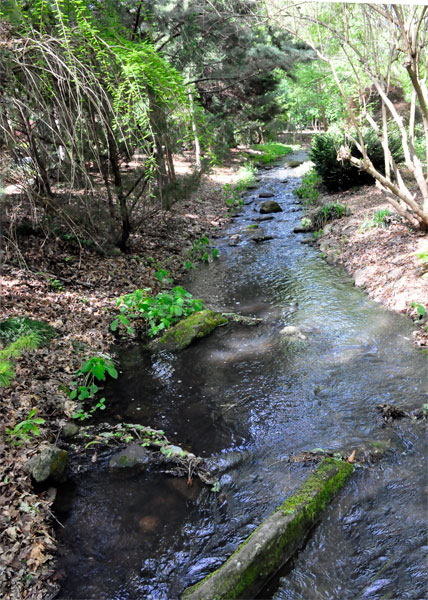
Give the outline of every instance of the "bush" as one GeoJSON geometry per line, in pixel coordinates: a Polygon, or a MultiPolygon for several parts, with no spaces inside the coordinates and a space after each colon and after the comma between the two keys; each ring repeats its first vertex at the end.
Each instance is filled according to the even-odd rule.
{"type": "MultiPolygon", "coordinates": [[[[345,190],[358,185],[367,184],[374,184],[374,178],[346,161],[337,161],[337,154],[340,146],[345,144],[345,135],[337,130],[332,132],[320,134],[314,137],[311,150],[310,157],[314,163],[316,172],[321,176],[324,184],[329,191],[345,190]]],[[[384,174],[384,156],[382,146],[373,130],[367,130],[362,134],[368,155],[376,169],[384,174]]],[[[404,160],[400,137],[397,133],[391,133],[389,141],[390,150],[394,159],[397,163],[404,160]]],[[[351,154],[357,158],[362,158],[361,154],[351,142],[350,146],[351,154]]]]}

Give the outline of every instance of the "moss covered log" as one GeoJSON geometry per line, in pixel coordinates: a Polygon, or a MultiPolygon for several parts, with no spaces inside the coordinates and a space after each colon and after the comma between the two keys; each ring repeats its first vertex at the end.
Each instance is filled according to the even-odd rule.
{"type": "Polygon", "coordinates": [[[220,313],[216,313],[208,309],[193,314],[180,322],[170,329],[162,336],[150,345],[151,349],[156,350],[178,351],[184,349],[197,339],[203,338],[211,333],[217,327],[227,324],[228,319],[220,313]]]}
{"type": "Polygon", "coordinates": [[[353,472],[353,465],[333,458],[326,458],[300,488],[282,504],[250,535],[230,558],[216,571],[184,592],[182,600],[212,600],[246,598],[254,598],[270,576],[301,547],[309,532],[327,505],[353,472]]]}

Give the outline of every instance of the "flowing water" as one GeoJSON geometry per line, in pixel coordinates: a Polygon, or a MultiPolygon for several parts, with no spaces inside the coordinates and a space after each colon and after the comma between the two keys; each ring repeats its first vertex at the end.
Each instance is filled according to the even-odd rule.
{"type": "Polygon", "coordinates": [[[315,448],[352,449],[376,440],[390,447],[383,459],[371,466],[359,469],[327,510],[302,551],[262,591],[260,597],[279,600],[346,599],[427,599],[427,559],[426,448],[423,425],[404,419],[385,426],[375,407],[388,402],[412,410],[427,402],[427,359],[412,343],[412,324],[407,318],[389,312],[367,298],[342,271],[325,263],[316,249],[300,242],[303,236],[292,232],[302,216],[293,196],[300,172],[283,166],[263,172],[260,189],[272,191],[284,210],[259,226],[272,240],[255,243],[245,229],[258,215],[258,191],[246,194],[249,202],[217,244],[221,254],[217,262],[196,268],[187,287],[215,308],[263,318],[262,326],[227,326],[178,354],[147,355],[137,346],[120,352],[122,375],[107,391],[112,415],[164,429],[170,440],[208,459],[220,472],[221,494],[197,484],[188,489],[185,481],[156,472],[109,469],[107,459],[68,483],[60,492],[56,509],[64,528],[58,528],[61,568],[65,575],[60,598],[133,600],[179,598],[183,590],[219,566],[251,531],[306,478],[312,467],[288,461],[290,456],[315,448]],[[280,332],[286,324],[297,326],[307,338],[292,343],[280,332]]]}

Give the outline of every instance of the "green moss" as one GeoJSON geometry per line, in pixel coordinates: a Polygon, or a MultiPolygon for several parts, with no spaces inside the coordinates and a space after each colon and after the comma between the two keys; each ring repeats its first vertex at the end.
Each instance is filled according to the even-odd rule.
{"type": "Polygon", "coordinates": [[[233,555],[217,570],[184,592],[183,599],[212,599],[252,597],[258,592],[264,581],[284,563],[303,544],[304,540],[321,513],[337,491],[342,487],[353,471],[352,465],[333,458],[327,458],[321,463],[316,471],[310,475],[306,482],[291,496],[243,542],[233,555]],[[248,544],[252,544],[253,553],[245,555],[242,551],[248,544]],[[263,527],[264,534],[260,537],[260,531],[263,527]],[[206,591],[201,588],[206,586],[206,591]]]}
{"type": "Polygon", "coordinates": [[[208,309],[193,314],[180,322],[169,330],[161,337],[150,345],[154,349],[163,349],[173,351],[177,351],[185,348],[191,344],[194,340],[202,338],[210,334],[217,327],[227,324],[228,320],[220,313],[215,313],[208,309]]]}
{"type": "Polygon", "coordinates": [[[251,230],[256,229],[260,228],[259,227],[259,225],[257,224],[252,224],[248,226],[247,229],[251,230]]]}

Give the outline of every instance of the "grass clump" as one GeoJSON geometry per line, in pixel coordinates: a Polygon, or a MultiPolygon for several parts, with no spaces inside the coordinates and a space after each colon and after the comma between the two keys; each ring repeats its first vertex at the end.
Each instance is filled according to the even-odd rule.
{"type": "Polygon", "coordinates": [[[47,345],[52,338],[56,336],[56,332],[54,328],[44,322],[31,319],[27,317],[21,317],[11,317],[8,319],[0,322],[0,341],[9,344],[14,342],[20,338],[32,335],[38,339],[38,345],[47,345]]]}
{"type": "Polygon", "coordinates": [[[237,174],[237,182],[234,189],[238,192],[246,190],[249,186],[255,185],[256,181],[256,174],[257,170],[255,166],[250,163],[245,163],[239,170],[237,174]]]}
{"type": "Polygon", "coordinates": [[[303,176],[301,184],[295,191],[295,193],[299,198],[303,200],[306,205],[315,204],[319,201],[319,188],[322,182],[322,177],[314,170],[316,169],[312,169],[303,176]]]}
{"type": "Polygon", "coordinates": [[[293,149],[290,147],[278,142],[268,142],[268,143],[251,146],[251,149],[260,153],[258,156],[254,157],[254,161],[257,163],[267,164],[275,161],[280,158],[284,157],[293,152],[293,149]]]}
{"type": "Polygon", "coordinates": [[[312,218],[312,224],[314,229],[318,230],[324,227],[327,222],[339,219],[349,214],[349,208],[339,203],[329,203],[320,208],[317,212],[312,218]]]}
{"type": "Polygon", "coordinates": [[[378,227],[384,228],[388,226],[391,222],[392,213],[387,209],[381,209],[375,212],[372,217],[366,217],[360,226],[360,230],[364,230],[371,229],[375,227],[380,228],[378,227]]]}

